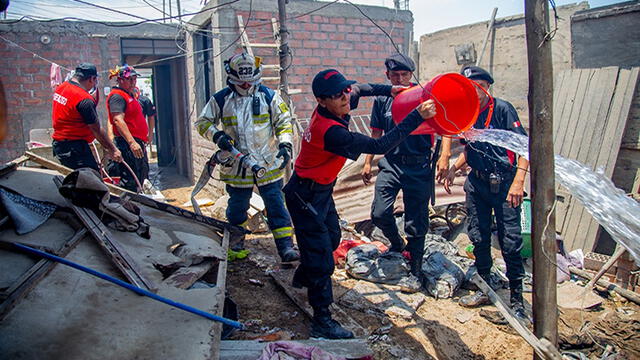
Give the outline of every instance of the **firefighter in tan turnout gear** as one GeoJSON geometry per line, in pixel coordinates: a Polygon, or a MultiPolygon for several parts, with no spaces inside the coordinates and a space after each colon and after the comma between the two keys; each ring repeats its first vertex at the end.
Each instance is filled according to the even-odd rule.
{"type": "MultiPolygon", "coordinates": [[[[212,97],[203,110],[196,123],[196,128],[201,135],[217,144],[221,150],[229,151],[234,147],[242,153],[250,157],[251,161],[265,168],[267,174],[258,178],[236,161],[224,166],[220,166],[220,179],[225,182],[229,198],[226,214],[228,221],[234,225],[245,226],[253,187],[257,186],[266,207],[268,224],[274,237],[279,256],[283,262],[299,260],[299,253],[293,246],[290,215],[285,206],[282,190],[284,170],[291,160],[292,150],[292,130],[291,115],[288,107],[281,97],[271,89],[261,84],[261,59],[245,53],[235,55],[224,63],[227,76],[227,86],[212,97]]],[[[234,251],[244,248],[244,235],[234,235],[229,244],[234,251]]]]}

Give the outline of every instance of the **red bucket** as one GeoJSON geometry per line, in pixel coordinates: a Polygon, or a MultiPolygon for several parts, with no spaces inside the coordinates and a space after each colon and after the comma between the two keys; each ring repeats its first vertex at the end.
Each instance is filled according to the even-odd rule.
{"type": "Polygon", "coordinates": [[[475,84],[462,75],[455,73],[448,73],[437,76],[423,86],[415,86],[400,93],[394,100],[392,104],[392,118],[396,124],[400,122],[421,103],[432,98],[435,102],[437,114],[436,116],[423,122],[411,135],[420,135],[437,133],[441,135],[455,135],[467,130],[473,126],[479,114],[479,101],[475,84]]]}

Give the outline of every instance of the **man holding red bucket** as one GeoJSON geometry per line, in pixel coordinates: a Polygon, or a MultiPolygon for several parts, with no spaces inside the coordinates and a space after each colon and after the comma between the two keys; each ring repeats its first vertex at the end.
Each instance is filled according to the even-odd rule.
{"type": "Polygon", "coordinates": [[[348,130],[350,110],[357,106],[359,96],[391,95],[397,93],[391,86],[377,85],[355,85],[355,81],[348,80],[335,69],[327,69],[317,74],[312,83],[312,89],[318,105],[312,115],[311,122],[302,137],[301,151],[296,159],[293,176],[283,189],[287,206],[290,212],[300,250],[301,260],[293,279],[293,287],[307,287],[309,302],[314,311],[310,336],[336,339],[353,337],[353,333],[345,329],[331,317],[329,306],[333,301],[331,277],[334,269],[333,251],[338,247],[341,237],[337,214],[332,196],[335,181],[347,158],[355,160],[363,153],[383,154],[395,147],[426,119],[435,116],[435,106],[432,100],[425,101],[409,114],[403,122],[380,138],[374,139],[348,130]]]}
{"type": "MultiPolygon", "coordinates": [[[[464,185],[468,220],[468,234],[474,246],[475,265],[480,276],[488,283],[492,265],[491,250],[491,238],[492,212],[495,213],[501,250],[507,267],[511,298],[511,307],[518,317],[527,319],[522,296],[524,269],[520,253],[522,246],[520,215],[520,206],[523,200],[525,176],[529,165],[527,160],[504,148],[482,142],[466,143],[465,150],[450,168],[444,182],[445,191],[451,192],[449,187],[453,182],[457,170],[468,164],[472,169],[464,185]]],[[[494,107],[492,115],[488,118],[490,111],[490,95],[478,88],[478,96],[480,100],[480,113],[474,126],[477,130],[486,128],[507,130],[523,135],[527,135],[520,122],[515,108],[509,103],[501,99],[493,98],[494,107]]],[[[486,70],[476,66],[467,66],[460,72],[487,91],[495,80],[486,70]]],[[[460,298],[460,306],[473,307],[489,303],[489,298],[482,291],[460,298]]]]}
{"type": "MultiPolygon", "coordinates": [[[[404,241],[400,235],[393,214],[394,204],[399,191],[403,191],[405,233],[407,242],[406,249],[411,257],[410,263],[411,273],[419,279],[424,251],[425,236],[428,230],[429,222],[428,211],[429,201],[432,197],[435,183],[431,156],[433,134],[412,134],[403,142],[385,154],[378,164],[379,172],[377,176],[371,214],[372,221],[380,229],[391,244],[390,251],[400,252],[405,249],[404,241]]],[[[416,86],[411,80],[415,67],[414,62],[408,57],[400,53],[396,53],[385,59],[386,75],[392,85],[407,86],[416,86]]],[[[371,117],[372,138],[379,138],[396,127],[392,117],[392,106],[393,98],[385,96],[377,96],[374,102],[371,117]]],[[[367,155],[361,174],[365,184],[369,184],[372,176],[371,165],[374,155],[367,155]]],[[[450,150],[450,141],[447,141],[443,150],[447,169],[450,150]]]]}

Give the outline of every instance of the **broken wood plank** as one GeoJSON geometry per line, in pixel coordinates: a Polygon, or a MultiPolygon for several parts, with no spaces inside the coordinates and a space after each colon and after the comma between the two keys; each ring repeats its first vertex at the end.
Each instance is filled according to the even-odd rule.
{"type": "MultiPolygon", "coordinates": [[[[68,199],[65,199],[68,205],[74,212],[89,231],[100,246],[111,259],[113,263],[132,284],[138,287],[146,289],[153,292],[157,291],[157,286],[150,280],[143,276],[141,271],[137,267],[134,262],[124,248],[116,241],[112,239],[112,234],[108,229],[92,211],[72,204],[68,199]]],[[[62,185],[62,177],[58,176],[53,178],[54,183],[59,187],[62,185]]]]}
{"type": "MultiPolygon", "coordinates": [[[[37,155],[31,152],[27,151],[24,155],[28,157],[28,159],[48,169],[57,171],[63,175],[67,175],[74,171],[73,169],[67,167],[37,155]]],[[[133,194],[133,193],[123,188],[118,187],[112,184],[105,183],[111,193],[118,195],[129,193],[133,194]]]]}
{"type": "Polygon", "coordinates": [[[174,287],[182,289],[188,289],[198,280],[212,268],[215,263],[215,260],[206,260],[199,264],[180,268],[167,278],[163,282],[163,284],[174,287]]]}
{"type": "Polygon", "coordinates": [[[23,155],[15,159],[10,162],[6,163],[0,167],[0,176],[3,176],[13,171],[22,163],[29,160],[28,156],[23,155]]]}
{"type": "MultiPolygon", "coordinates": [[[[607,290],[616,292],[627,299],[639,305],[640,305],[640,294],[634,292],[623,288],[617,285],[603,279],[599,279],[597,282],[597,285],[601,286],[607,290]]],[[[569,268],[570,272],[586,279],[591,279],[592,275],[585,271],[571,266],[569,268]]]]}
{"type": "MultiPolygon", "coordinates": [[[[300,343],[309,346],[314,346],[330,353],[336,356],[348,359],[358,359],[373,355],[373,353],[365,340],[359,339],[333,340],[310,339],[308,340],[297,340],[296,343],[300,343]]],[[[264,348],[268,343],[261,342],[253,340],[225,340],[220,342],[220,360],[253,360],[259,358],[264,348]]]]}
{"type": "Polygon", "coordinates": [[[246,232],[242,227],[236,226],[229,223],[206,216],[197,214],[191,211],[169,204],[160,202],[142,195],[131,193],[127,193],[121,197],[123,201],[133,201],[149,207],[186,218],[192,220],[211,226],[218,231],[222,231],[227,228],[231,231],[246,232]]]}
{"type": "Polygon", "coordinates": [[[475,274],[472,281],[486,294],[494,305],[521,337],[531,345],[534,350],[541,358],[546,359],[561,360],[562,356],[558,350],[547,340],[547,343],[544,343],[538,338],[513,315],[510,309],[503,301],[479,275],[475,274]]]}
{"type": "MultiPolygon", "coordinates": [[[[20,301],[32,289],[37,285],[39,281],[43,278],[55,267],[56,263],[52,261],[44,259],[41,259],[27,271],[28,275],[20,278],[16,283],[20,282],[19,286],[12,286],[13,290],[5,292],[7,296],[4,301],[0,304],[0,320],[2,320],[9,311],[14,308],[18,301],[20,301]]],[[[87,231],[84,227],[75,232],[73,236],[58,250],[58,254],[62,257],[66,256],[75,246],[79,241],[87,235],[87,231]]]]}
{"type": "MultiPolygon", "coordinates": [[[[276,283],[295,304],[306,314],[311,318],[313,318],[313,310],[309,304],[307,298],[307,293],[305,289],[297,289],[290,286],[294,270],[281,270],[270,272],[270,276],[274,279],[276,283]]],[[[332,303],[330,308],[335,318],[346,328],[354,332],[355,336],[366,336],[367,331],[339,306],[335,303],[332,303]]]]}

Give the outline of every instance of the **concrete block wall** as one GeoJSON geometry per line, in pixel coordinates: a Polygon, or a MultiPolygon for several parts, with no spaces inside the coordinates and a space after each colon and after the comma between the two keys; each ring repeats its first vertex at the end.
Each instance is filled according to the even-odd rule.
{"type": "Polygon", "coordinates": [[[108,78],[108,69],[121,62],[120,37],[137,38],[147,37],[151,35],[175,38],[176,30],[168,27],[155,24],[147,24],[129,27],[111,27],[97,24],[69,21],[40,22],[36,21],[23,21],[13,24],[0,22],[0,35],[30,51],[26,51],[0,39],[0,58],[2,62],[0,74],[4,87],[8,109],[8,135],[0,145],[0,164],[11,160],[24,153],[31,129],[51,127],[51,99],[53,92],[50,86],[50,60],[69,70],[62,70],[63,77],[81,62],[93,62],[101,74],[99,86],[102,95],[97,110],[103,126],[107,123],[104,87],[112,85],[108,78]]]}
{"type": "MultiPolygon", "coordinates": [[[[528,127],[528,67],[525,24],[523,14],[504,18],[497,18],[495,22],[495,30],[489,40],[480,66],[491,72],[495,80],[492,90],[493,95],[508,101],[514,105],[523,123],[528,127]]],[[[457,64],[454,50],[455,46],[473,43],[479,58],[489,21],[478,23],[456,27],[421,36],[419,48],[420,54],[420,76],[422,81],[427,81],[439,74],[450,72],[459,72],[463,66],[457,64]]],[[[554,73],[571,68],[571,38],[570,19],[572,14],[589,7],[587,1],[558,7],[558,27],[552,41],[552,53],[554,73]]]]}

